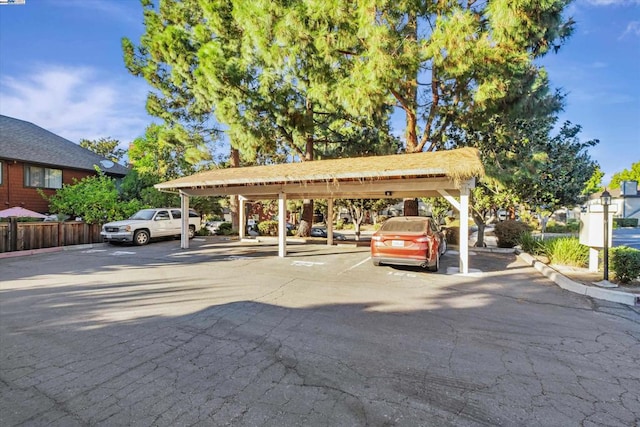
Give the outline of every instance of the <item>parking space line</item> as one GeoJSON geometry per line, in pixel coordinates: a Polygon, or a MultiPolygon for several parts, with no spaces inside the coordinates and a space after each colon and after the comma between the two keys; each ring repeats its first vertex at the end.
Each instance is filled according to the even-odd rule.
{"type": "Polygon", "coordinates": [[[302,261],[294,261],[290,264],[293,266],[300,266],[311,267],[315,265],[323,265],[326,263],[322,262],[318,262],[302,261]]]}
{"type": "Polygon", "coordinates": [[[367,262],[371,259],[371,256],[368,256],[368,257],[361,261],[349,268],[339,273],[340,274],[342,274],[353,269],[354,269],[367,262]]]}

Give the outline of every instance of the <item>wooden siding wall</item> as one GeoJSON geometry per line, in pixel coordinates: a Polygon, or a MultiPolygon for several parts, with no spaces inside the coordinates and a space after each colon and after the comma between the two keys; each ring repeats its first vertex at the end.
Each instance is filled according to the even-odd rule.
{"type": "MultiPolygon", "coordinates": [[[[0,159],[3,163],[3,179],[0,188],[0,210],[15,207],[22,207],[37,212],[44,213],[48,213],[48,202],[41,197],[36,188],[24,187],[24,163],[0,159]]],[[[63,184],[73,184],[74,179],[79,180],[87,176],[94,175],[95,173],[84,171],[69,169],[63,169],[63,184]]],[[[55,189],[43,189],[46,195],[50,196],[55,193],[55,189]]]]}
{"type": "Polygon", "coordinates": [[[11,223],[3,222],[0,225],[0,253],[15,250],[26,250],[102,242],[103,240],[100,235],[101,225],[97,224],[88,224],[80,222],[17,222],[16,227],[16,236],[15,249],[12,249],[11,223]]]}

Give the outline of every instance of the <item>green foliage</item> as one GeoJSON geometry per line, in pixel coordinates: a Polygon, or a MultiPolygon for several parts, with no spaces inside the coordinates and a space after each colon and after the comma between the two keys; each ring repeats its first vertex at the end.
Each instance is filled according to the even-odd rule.
{"type": "Polygon", "coordinates": [[[136,138],[129,147],[129,162],[140,175],[148,175],[160,177],[164,180],[177,178],[186,174],[197,172],[195,165],[211,159],[211,153],[207,151],[207,147],[202,136],[195,134],[190,134],[188,130],[179,124],[161,126],[156,124],[152,124],[146,128],[145,137],[136,138]]]}
{"type": "Polygon", "coordinates": [[[624,181],[637,181],[640,185],[640,161],[632,163],[631,170],[624,169],[623,171],[615,173],[609,185],[610,188],[620,188],[621,182],[624,181]]]}
{"type": "Polygon", "coordinates": [[[263,221],[258,224],[258,231],[259,231],[261,235],[275,236],[278,235],[278,228],[279,224],[278,221],[270,220],[266,221],[263,221]]]}
{"type": "Polygon", "coordinates": [[[218,229],[217,234],[222,235],[229,235],[233,234],[232,224],[228,222],[224,222],[219,225],[218,229]]]}
{"type": "Polygon", "coordinates": [[[545,232],[552,233],[575,233],[579,232],[579,222],[576,220],[570,220],[565,224],[560,224],[553,220],[549,220],[546,227],[545,232]]]}
{"type": "Polygon", "coordinates": [[[520,213],[520,220],[525,223],[529,225],[532,229],[539,229],[540,225],[540,223],[537,217],[532,214],[530,210],[525,210],[521,212],[520,213]]]}
{"type": "Polygon", "coordinates": [[[82,139],[79,145],[84,148],[86,148],[93,152],[114,162],[120,162],[124,157],[126,153],[126,150],[118,148],[120,141],[109,138],[101,138],[97,140],[92,140],[82,139]]]}
{"type": "Polygon", "coordinates": [[[589,257],[589,248],[586,246],[579,243],[579,239],[576,237],[560,237],[547,240],[544,241],[544,254],[549,258],[551,263],[579,267],[585,267],[588,265],[589,257]]]}
{"type": "Polygon", "coordinates": [[[542,238],[534,236],[529,232],[523,232],[518,236],[517,240],[517,244],[523,251],[532,255],[544,255],[546,252],[546,247],[542,238]]]}
{"type": "Polygon", "coordinates": [[[602,183],[602,179],[604,176],[604,172],[602,172],[599,165],[597,165],[590,179],[586,182],[581,194],[588,196],[595,193],[599,193],[603,191],[602,183]]]}
{"type": "Polygon", "coordinates": [[[614,223],[614,227],[634,227],[634,228],[638,227],[638,218],[615,218],[613,219],[614,223]]]}
{"type": "Polygon", "coordinates": [[[538,141],[532,149],[540,155],[539,160],[533,164],[534,174],[521,184],[524,191],[523,197],[530,206],[537,207],[544,207],[552,211],[557,207],[575,205],[587,182],[592,178],[596,170],[597,165],[588,154],[587,149],[597,144],[597,140],[582,142],[578,136],[581,130],[580,126],[565,122],[556,136],[538,141]]]}
{"type": "Polygon", "coordinates": [[[422,198],[422,201],[426,204],[430,206],[432,216],[438,225],[439,224],[446,219],[447,214],[452,208],[452,207],[447,200],[441,197],[432,197],[428,198],[422,198]]]}
{"type": "Polygon", "coordinates": [[[611,248],[611,267],[613,270],[616,278],[623,283],[627,283],[640,278],[640,250],[623,246],[611,248]]]}
{"type": "MultiPolygon", "coordinates": [[[[114,180],[98,170],[98,175],[86,177],[79,181],[75,180],[72,185],[65,185],[52,196],[48,198],[50,212],[57,214],[67,215],[73,218],[80,217],[87,223],[91,224],[95,223],[99,224],[126,218],[134,213],[142,207],[138,200],[123,202],[119,199],[118,191],[114,180]]],[[[43,193],[40,194],[47,198],[43,193]]]]}
{"type": "Polygon", "coordinates": [[[512,248],[518,244],[518,240],[523,233],[526,233],[531,231],[530,227],[526,224],[519,221],[507,220],[496,224],[494,231],[497,238],[498,247],[505,248],[512,248]]]}

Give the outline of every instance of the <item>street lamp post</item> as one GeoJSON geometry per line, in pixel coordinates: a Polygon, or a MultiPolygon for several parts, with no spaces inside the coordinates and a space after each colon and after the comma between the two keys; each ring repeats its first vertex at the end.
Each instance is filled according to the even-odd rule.
{"type": "Polygon", "coordinates": [[[609,192],[605,189],[599,198],[603,207],[604,215],[604,281],[608,281],[608,260],[609,256],[608,252],[609,232],[609,206],[611,203],[611,196],[609,192]]]}

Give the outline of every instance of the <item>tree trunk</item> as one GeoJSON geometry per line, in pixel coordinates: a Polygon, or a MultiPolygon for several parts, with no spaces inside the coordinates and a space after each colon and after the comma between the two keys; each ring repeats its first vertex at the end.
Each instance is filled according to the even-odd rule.
{"type": "MultiPolygon", "coordinates": [[[[306,140],[305,155],[302,161],[313,161],[314,157],[314,147],[313,124],[313,112],[311,102],[307,99],[305,114],[306,127],[307,133],[306,140]]],[[[305,199],[303,202],[303,207],[300,224],[298,230],[298,236],[303,237],[309,237],[311,228],[313,223],[314,209],[314,205],[313,200],[305,199]]]]}
{"type": "Polygon", "coordinates": [[[355,234],[355,240],[358,241],[360,240],[361,230],[361,225],[363,221],[365,209],[354,206],[351,206],[349,210],[351,215],[354,226],[355,234]]]}
{"type": "Polygon", "coordinates": [[[475,247],[486,247],[486,243],[484,241],[484,234],[486,226],[486,224],[483,217],[481,217],[477,215],[473,215],[474,222],[475,222],[478,228],[477,235],[477,240],[475,244],[475,247]]]}
{"type": "Polygon", "coordinates": [[[418,216],[419,212],[418,211],[418,200],[414,198],[410,199],[404,199],[404,216],[418,216]]]}
{"type": "MultiPolygon", "coordinates": [[[[230,210],[232,222],[232,230],[237,231],[239,230],[239,199],[237,195],[232,195],[230,198],[230,210]]],[[[230,163],[231,167],[240,167],[240,158],[238,149],[232,148],[231,150],[230,163]]]]}

